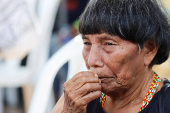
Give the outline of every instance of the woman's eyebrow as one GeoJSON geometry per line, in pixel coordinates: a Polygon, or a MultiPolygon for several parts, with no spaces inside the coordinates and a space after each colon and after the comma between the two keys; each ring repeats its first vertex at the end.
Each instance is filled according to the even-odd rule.
{"type": "Polygon", "coordinates": [[[87,36],[82,35],[82,39],[90,39],[86,37],[87,36]]]}
{"type": "Polygon", "coordinates": [[[104,35],[97,38],[100,38],[98,39],[102,41],[107,40],[111,40],[115,42],[119,42],[118,38],[115,36],[108,35],[104,35]]]}
{"type": "Polygon", "coordinates": [[[98,37],[100,40],[115,40],[116,38],[114,36],[108,35],[102,35],[98,37]]]}
{"type": "Polygon", "coordinates": [[[110,36],[102,36],[98,38],[103,39],[109,40],[114,38],[110,36]]]}
{"type": "MultiPolygon", "coordinates": [[[[100,40],[114,40],[114,37],[110,35],[103,35],[99,36],[96,36],[96,38],[98,38],[100,40]]],[[[82,39],[89,39],[88,36],[82,35],[82,39]]]]}

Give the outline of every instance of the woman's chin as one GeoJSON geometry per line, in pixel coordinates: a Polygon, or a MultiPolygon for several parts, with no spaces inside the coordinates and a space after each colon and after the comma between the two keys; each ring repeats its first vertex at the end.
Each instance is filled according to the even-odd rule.
{"type": "Polygon", "coordinates": [[[101,83],[101,91],[104,93],[108,92],[106,93],[113,92],[117,89],[118,89],[118,87],[111,85],[110,85],[106,83],[101,83]]]}
{"type": "Polygon", "coordinates": [[[115,82],[101,82],[101,91],[104,93],[114,93],[122,91],[126,89],[126,87],[125,89],[122,85],[115,82]]]}

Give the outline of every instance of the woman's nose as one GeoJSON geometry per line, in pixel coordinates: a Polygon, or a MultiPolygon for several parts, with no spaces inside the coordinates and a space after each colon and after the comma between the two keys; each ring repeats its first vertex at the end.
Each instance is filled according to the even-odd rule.
{"type": "Polygon", "coordinates": [[[101,58],[102,54],[101,56],[100,50],[98,46],[92,46],[90,52],[90,54],[88,58],[88,65],[91,67],[102,67],[103,66],[103,62],[101,58]]]}

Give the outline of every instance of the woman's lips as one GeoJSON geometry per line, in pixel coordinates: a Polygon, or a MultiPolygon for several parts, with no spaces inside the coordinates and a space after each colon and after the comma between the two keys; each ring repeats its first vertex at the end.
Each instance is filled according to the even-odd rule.
{"type": "Polygon", "coordinates": [[[102,79],[103,78],[112,78],[110,77],[98,77],[102,79]]]}
{"type": "Polygon", "coordinates": [[[101,83],[106,82],[110,82],[115,81],[115,78],[113,77],[99,77],[99,78],[101,81],[101,83]]]}

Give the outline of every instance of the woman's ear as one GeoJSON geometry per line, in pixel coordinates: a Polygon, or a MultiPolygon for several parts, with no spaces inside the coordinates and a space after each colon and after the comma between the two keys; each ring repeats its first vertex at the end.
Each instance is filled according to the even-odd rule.
{"type": "Polygon", "coordinates": [[[158,49],[158,45],[157,45],[152,41],[148,41],[144,43],[144,48],[143,46],[144,54],[144,64],[145,66],[149,66],[152,61],[157,53],[158,49]]]}

